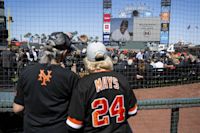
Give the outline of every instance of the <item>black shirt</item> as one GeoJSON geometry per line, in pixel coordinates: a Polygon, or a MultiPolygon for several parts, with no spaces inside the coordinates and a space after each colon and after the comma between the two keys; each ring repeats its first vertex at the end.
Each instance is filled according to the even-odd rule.
{"type": "Polygon", "coordinates": [[[29,66],[23,71],[19,79],[17,87],[17,94],[14,101],[16,103],[25,106],[24,117],[24,132],[27,133],[37,132],[38,133],[48,133],[46,132],[55,133],[66,133],[67,131],[65,122],[67,117],[67,113],[69,101],[71,97],[72,90],[77,84],[79,78],[76,74],[61,67],[57,65],[39,64],[34,64],[36,65],[29,66]]]}
{"type": "Polygon", "coordinates": [[[118,73],[114,72],[102,72],[100,73],[94,73],[84,77],[80,80],[77,87],[74,91],[72,97],[69,108],[69,115],[67,121],[68,126],[73,129],[80,129],[82,126],[85,133],[127,133],[132,132],[128,124],[127,120],[131,115],[135,115],[137,111],[137,101],[135,96],[133,92],[130,88],[128,82],[125,77],[118,73]]]}

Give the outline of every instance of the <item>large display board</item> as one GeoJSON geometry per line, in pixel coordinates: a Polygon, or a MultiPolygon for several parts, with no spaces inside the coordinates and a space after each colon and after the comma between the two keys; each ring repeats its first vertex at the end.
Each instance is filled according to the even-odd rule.
{"type": "Polygon", "coordinates": [[[160,18],[158,17],[145,17],[147,18],[139,17],[135,17],[133,20],[133,37],[132,41],[156,41],[154,42],[160,41],[160,18]]]}

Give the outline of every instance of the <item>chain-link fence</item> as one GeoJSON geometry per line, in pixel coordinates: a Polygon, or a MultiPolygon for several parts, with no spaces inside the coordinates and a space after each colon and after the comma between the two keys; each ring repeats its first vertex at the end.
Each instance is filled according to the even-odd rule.
{"type": "MultiPolygon", "coordinates": [[[[193,63],[189,62],[182,65],[170,65],[170,67],[154,68],[150,62],[145,62],[138,60],[134,62],[133,61],[131,65],[129,62],[131,60],[127,58],[116,61],[116,59],[115,61],[116,55],[113,60],[114,64],[114,71],[121,73],[126,76],[126,77],[129,82],[132,89],[143,88],[151,88],[168,86],[186,84],[195,83],[200,81],[200,64],[198,63],[193,63]]],[[[38,62],[33,59],[30,62],[27,58],[16,61],[16,57],[15,53],[8,51],[3,51],[2,54],[2,63],[1,61],[2,66],[0,70],[1,75],[0,78],[0,86],[3,88],[9,88],[7,89],[14,87],[17,82],[20,72],[28,65],[32,65],[38,62]]],[[[72,56],[68,56],[65,61],[66,69],[72,69],[78,74],[82,77],[83,76],[88,74],[86,70],[85,69],[83,62],[83,57],[78,56],[80,57],[72,56]]],[[[164,63],[163,66],[165,65],[164,63]]]]}
{"type": "MultiPolygon", "coordinates": [[[[79,50],[73,52],[65,60],[66,69],[71,69],[82,77],[88,74],[84,67],[83,60],[86,54],[86,47],[88,43],[99,41],[103,42],[106,46],[109,54],[113,61],[113,70],[126,76],[132,89],[161,87],[179,85],[200,82],[200,48],[199,44],[200,40],[199,36],[200,34],[200,14],[200,2],[196,0],[185,1],[177,0],[84,0],[0,0],[0,95],[0,112],[12,112],[13,91],[16,85],[20,72],[27,66],[37,63],[41,55],[42,48],[51,33],[61,31],[65,33],[69,32],[73,35],[72,42],[79,50]]],[[[159,118],[158,122],[168,127],[161,130],[150,130],[153,132],[181,132],[185,129],[189,130],[190,126],[183,122],[189,119],[183,119],[182,115],[179,115],[179,111],[188,108],[192,110],[199,110],[199,99],[155,99],[149,100],[139,101],[139,106],[140,112],[144,112],[149,115],[148,122],[153,120],[149,117],[153,114],[151,111],[163,110],[168,111],[167,124],[159,118]],[[180,126],[179,120],[181,121],[182,129],[176,129],[180,126]]],[[[144,125],[145,121],[140,117],[141,125],[144,125]]],[[[156,125],[152,125],[145,128],[151,128],[156,125]]],[[[194,119],[197,115],[194,112],[194,119]]]]}

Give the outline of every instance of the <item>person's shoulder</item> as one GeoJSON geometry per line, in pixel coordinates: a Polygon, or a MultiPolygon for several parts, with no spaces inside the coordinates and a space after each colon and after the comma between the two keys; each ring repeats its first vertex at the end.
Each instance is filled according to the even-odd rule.
{"type": "Polygon", "coordinates": [[[40,68],[40,64],[38,63],[34,64],[30,64],[24,67],[20,74],[21,75],[29,75],[29,74],[34,72],[34,71],[39,69],[40,68]]]}
{"type": "Polygon", "coordinates": [[[25,66],[23,70],[26,70],[35,69],[41,66],[41,64],[37,63],[33,64],[30,64],[26,66],[25,66]]]}
{"type": "Polygon", "coordinates": [[[67,70],[67,71],[71,76],[79,78],[81,77],[76,73],[70,70],[67,70]]]}
{"type": "Polygon", "coordinates": [[[87,86],[87,87],[94,83],[95,80],[101,77],[102,77],[102,73],[91,73],[87,75],[86,75],[79,80],[79,85],[83,86],[87,86]]]}
{"type": "Polygon", "coordinates": [[[79,75],[72,71],[68,69],[61,66],[56,66],[56,69],[53,69],[54,71],[61,74],[62,75],[66,76],[70,78],[72,77],[76,77],[79,78],[79,75]]]}
{"type": "Polygon", "coordinates": [[[65,68],[61,66],[60,65],[60,70],[68,73],[68,74],[77,75],[78,75],[78,74],[67,68],[65,68]]]}
{"type": "Polygon", "coordinates": [[[129,33],[128,29],[127,31],[126,29],[125,33],[129,33]]]}
{"type": "Polygon", "coordinates": [[[87,83],[85,82],[89,83],[91,80],[92,82],[92,80],[94,76],[93,75],[95,74],[88,74],[90,75],[86,75],[81,78],[80,78],[79,82],[82,83],[87,83]]]}

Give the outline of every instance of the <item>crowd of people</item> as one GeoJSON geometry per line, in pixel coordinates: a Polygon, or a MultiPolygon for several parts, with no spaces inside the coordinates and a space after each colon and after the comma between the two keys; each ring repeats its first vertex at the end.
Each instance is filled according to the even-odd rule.
{"type": "MultiPolygon", "coordinates": [[[[198,72],[192,70],[191,65],[196,65],[198,69],[200,65],[200,54],[196,52],[196,55],[190,53],[187,50],[174,52],[160,51],[154,52],[147,49],[143,50],[126,50],[128,49],[123,50],[111,48],[107,48],[109,56],[112,58],[114,65],[114,70],[123,74],[128,78],[130,82],[134,80],[146,78],[148,72],[152,71],[159,68],[170,70],[177,70],[180,68],[191,69],[191,72],[196,73],[198,72]]],[[[5,75],[3,80],[7,85],[8,81],[12,82],[13,77],[17,77],[21,71],[25,66],[37,63],[40,59],[44,53],[43,52],[44,46],[37,47],[33,46],[25,49],[24,48],[20,48],[16,50],[12,50],[9,48],[1,52],[1,59],[3,75],[5,75]]],[[[88,74],[85,70],[85,66],[83,64],[83,59],[86,55],[87,51],[86,52],[87,40],[84,40],[84,43],[77,45],[78,48],[70,53],[63,61],[66,67],[81,75],[88,74]]],[[[81,37],[84,38],[86,37],[81,37]]]]}

